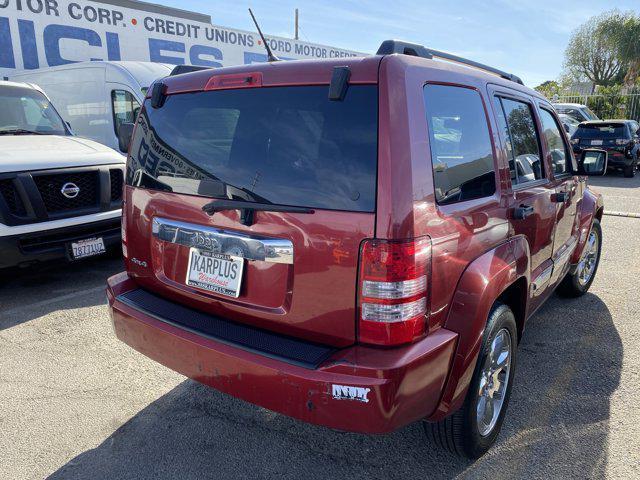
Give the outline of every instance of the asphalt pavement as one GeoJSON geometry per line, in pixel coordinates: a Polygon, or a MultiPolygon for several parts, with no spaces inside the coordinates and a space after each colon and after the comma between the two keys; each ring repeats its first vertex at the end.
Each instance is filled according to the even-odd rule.
{"type": "MultiPolygon", "coordinates": [[[[155,363],[115,340],[105,305],[104,285],[106,277],[123,269],[120,259],[114,257],[15,273],[0,280],[0,479],[183,479],[288,478],[321,479],[346,478],[528,478],[640,478],[640,308],[637,300],[640,269],[640,219],[605,215],[603,222],[604,239],[601,265],[591,291],[581,299],[567,300],[553,297],[529,322],[520,347],[513,395],[499,441],[489,453],[475,462],[459,459],[428,444],[419,423],[383,437],[348,434],[308,425],[254,406],[202,386],[155,363]]],[[[591,180],[593,187],[605,195],[606,210],[640,212],[640,178],[607,177],[591,180]]]]}

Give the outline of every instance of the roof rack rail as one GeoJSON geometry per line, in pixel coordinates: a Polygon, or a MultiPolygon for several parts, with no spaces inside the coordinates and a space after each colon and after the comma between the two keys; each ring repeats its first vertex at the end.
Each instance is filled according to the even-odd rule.
{"type": "Polygon", "coordinates": [[[176,65],[172,70],[169,75],[170,76],[181,75],[179,74],[189,73],[197,71],[209,69],[213,69],[214,67],[201,66],[189,65],[176,65]]]}
{"type": "Polygon", "coordinates": [[[430,59],[436,57],[476,68],[495,74],[503,78],[519,84],[523,84],[522,80],[517,76],[501,70],[452,54],[428,48],[422,45],[413,43],[396,40],[384,40],[376,53],[379,55],[402,54],[420,57],[430,59]]]}

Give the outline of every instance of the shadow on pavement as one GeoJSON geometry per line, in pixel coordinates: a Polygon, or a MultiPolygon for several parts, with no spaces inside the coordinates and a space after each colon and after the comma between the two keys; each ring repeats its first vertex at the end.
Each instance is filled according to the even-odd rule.
{"type": "Polygon", "coordinates": [[[74,309],[103,304],[105,300],[106,279],[124,269],[121,254],[116,251],[107,255],[72,263],[57,262],[34,266],[27,269],[13,269],[0,271],[0,331],[34,319],[60,309],[74,309]]]}
{"type": "Polygon", "coordinates": [[[179,478],[184,479],[217,478],[446,478],[455,476],[488,478],[601,478],[605,475],[610,396],[619,383],[623,352],[621,341],[606,305],[595,295],[589,294],[577,300],[553,299],[530,321],[519,351],[519,360],[510,408],[498,443],[492,451],[476,462],[471,463],[438,450],[427,443],[420,425],[412,425],[388,436],[369,436],[341,433],[304,424],[245,403],[188,380],[143,409],[95,448],[78,455],[52,475],[51,479],[179,478]]]}
{"type": "Polygon", "coordinates": [[[640,187],[640,173],[638,173],[632,178],[625,178],[621,172],[609,172],[607,175],[599,177],[594,176],[588,178],[589,185],[596,187],[626,188],[636,188],[640,187]]]}

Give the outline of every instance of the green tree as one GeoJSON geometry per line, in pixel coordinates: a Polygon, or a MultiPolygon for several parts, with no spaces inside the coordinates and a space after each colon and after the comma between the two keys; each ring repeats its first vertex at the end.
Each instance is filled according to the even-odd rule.
{"type": "Polygon", "coordinates": [[[640,17],[632,12],[623,13],[615,10],[610,12],[607,18],[599,25],[598,34],[610,39],[616,50],[617,55],[621,62],[627,66],[627,71],[624,80],[625,85],[630,86],[634,86],[640,76],[640,17]]]}
{"type": "Polygon", "coordinates": [[[565,52],[565,61],[564,66],[568,74],[576,80],[586,79],[597,85],[608,85],[615,81],[623,66],[620,56],[608,29],[602,28],[618,15],[618,11],[611,11],[591,18],[576,30],[572,34],[565,52]]]}
{"type": "Polygon", "coordinates": [[[534,89],[546,97],[546,98],[551,99],[556,95],[560,94],[561,87],[557,81],[549,80],[535,87],[534,89]]]}

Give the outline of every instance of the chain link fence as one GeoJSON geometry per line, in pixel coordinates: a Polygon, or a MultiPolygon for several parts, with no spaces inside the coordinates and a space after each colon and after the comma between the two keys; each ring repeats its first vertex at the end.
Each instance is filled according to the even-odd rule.
{"type": "Polygon", "coordinates": [[[640,90],[636,89],[626,93],[613,93],[582,95],[568,95],[554,96],[553,103],[575,103],[587,105],[600,119],[632,119],[640,122],[640,90]]]}

